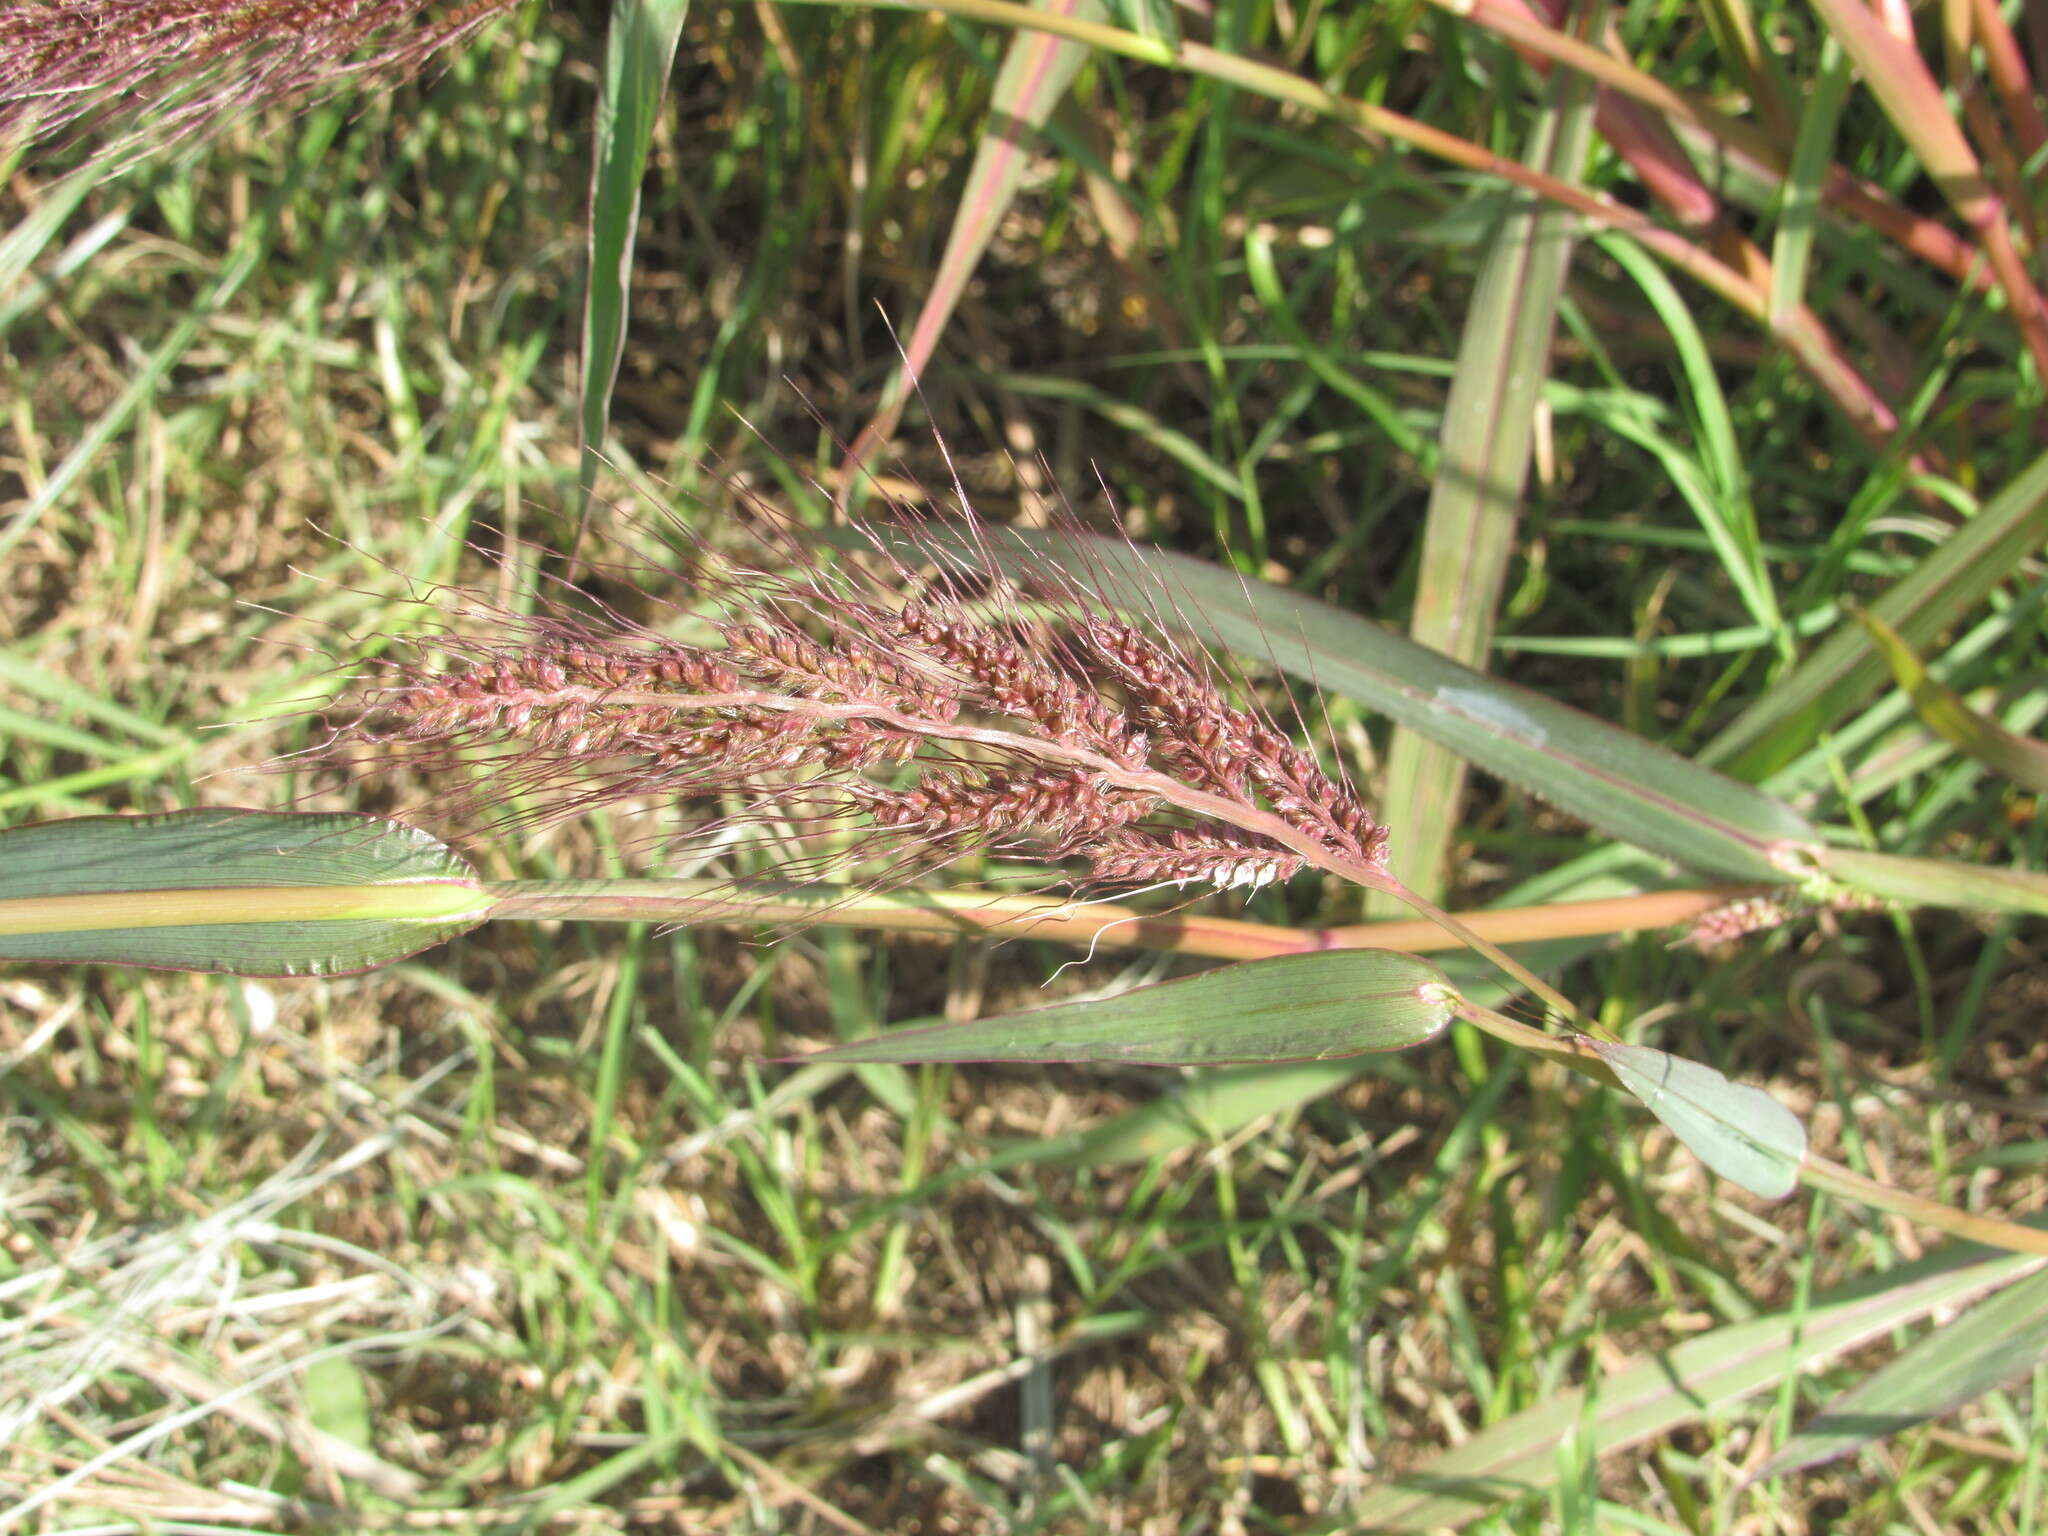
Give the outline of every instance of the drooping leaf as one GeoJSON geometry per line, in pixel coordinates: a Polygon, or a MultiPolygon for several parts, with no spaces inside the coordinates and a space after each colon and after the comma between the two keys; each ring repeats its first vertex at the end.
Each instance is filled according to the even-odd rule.
{"type": "Polygon", "coordinates": [[[472,868],[443,843],[415,827],[369,816],[277,813],[211,808],[135,817],[90,817],[34,824],[0,833],[0,960],[118,963],[255,976],[344,974],[389,963],[466,931],[489,914],[494,900],[472,868]]]}
{"type": "Polygon", "coordinates": [[[1099,999],[1070,1002],[972,1023],[900,1030],[807,1055],[805,1061],[900,1062],[1095,1061],[1158,1065],[1319,1061],[1406,1048],[1437,1035],[1449,1020],[1451,991],[1441,969],[1415,957],[1391,951],[1358,950],[1297,955],[1247,962],[1099,999]]]}
{"type": "Polygon", "coordinates": [[[2036,1271],[1923,1338],[1853,1388],[1834,1399],[1755,1474],[1762,1480],[1839,1458],[1865,1444],[1951,1412],[2024,1375],[2048,1357],[2048,1271],[2036,1271]]]}
{"type": "Polygon", "coordinates": [[[604,69],[597,108],[589,212],[587,285],[584,308],[579,426],[581,441],[579,482],[586,495],[594,484],[608,424],[611,398],[623,349],[642,182],[651,138],[688,8],[688,0],[619,0],[608,23],[604,69]]]}
{"type": "Polygon", "coordinates": [[[1798,1187],[1800,1166],[1806,1152],[1806,1132],[1797,1117],[1760,1088],[1733,1083],[1711,1067],[1652,1048],[1592,1039],[1587,1042],[1629,1090],[1712,1170],[1763,1198],[1782,1198],[1798,1187]]]}
{"type": "Polygon", "coordinates": [[[1723,1327],[1606,1371],[1591,1390],[1575,1388],[1552,1394],[1532,1407],[1488,1427],[1446,1453],[1390,1477],[1345,1512],[1353,1530],[1428,1532],[1462,1525],[1556,1482],[1564,1439],[1589,1424],[1593,1452],[1604,1456],[1647,1441],[1784,1382],[1788,1377],[1943,1307],[1977,1297],[2030,1271],[2038,1259],[1990,1255],[1977,1245],[1954,1244],[1924,1260],[1822,1294],[1796,1310],[1723,1327]]]}
{"type": "Polygon", "coordinates": [[[1913,648],[1889,623],[1865,609],[1853,614],[1884,659],[1899,687],[1906,692],[1918,717],[1931,731],[2016,783],[2035,792],[2048,792],[2048,745],[2019,736],[1971,708],[1959,695],[1931,675],[1913,648]]]}

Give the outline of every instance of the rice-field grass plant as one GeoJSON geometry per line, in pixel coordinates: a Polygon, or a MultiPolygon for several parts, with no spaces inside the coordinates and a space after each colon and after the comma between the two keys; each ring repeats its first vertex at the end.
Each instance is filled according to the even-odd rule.
{"type": "MultiPolygon", "coordinates": [[[[380,1299],[305,1292],[256,1225],[191,1292],[134,1293],[166,1349],[203,1339],[196,1375],[144,1354],[77,1375],[80,1435],[47,1418],[9,1449],[13,1482],[43,1446],[92,1467],[37,1506],[259,1523],[214,1485],[271,1455],[408,1500],[417,1488],[337,1449],[365,1437],[520,1519],[713,1516],[760,1530],[857,1514],[896,1529],[914,1506],[988,1528],[1131,1517],[1556,1525],[1901,1522],[1960,1529],[2034,1509],[2039,1415],[1996,1389],[1966,1427],[1858,1450],[1854,1469],[1746,1481],[1758,1429],[1791,1441],[1803,1368],[2012,1280],[1945,1248],[1914,1270],[1911,1238],[1816,1200],[1800,1234],[1691,1194],[1608,1095],[1572,1096],[1459,1030],[1443,1052],[1199,1073],[1173,1094],[1111,1067],[1040,1101],[1018,1076],[822,1063],[762,1082],[734,1060],[941,1010],[927,961],[818,922],[859,907],[831,888],[754,909],[807,935],[765,951],[737,994],[701,991],[715,929],[610,934],[531,921],[438,960],[316,990],[111,973],[10,981],[6,1093],[22,1169],[7,1208],[43,1260],[8,1252],[26,1295],[64,1269],[120,1277],[118,1254],[64,1245],[85,1221],[185,1221],[179,1202],[219,1207],[289,1159],[266,1125],[371,1138],[347,1197],[295,1189],[289,1217],[406,1260],[470,1314],[466,1336],[319,1362],[305,1396],[325,1440],[216,1413],[167,1425],[148,1487],[124,1485],[93,1434],[184,1392],[280,1396],[263,1318],[410,1328],[380,1299]],[[1402,1483],[1451,1424],[1471,1441],[1402,1483]],[[973,1151],[992,1124],[1026,1142],[973,1151]]],[[[639,274],[610,246],[622,384],[586,365],[575,415],[614,463],[691,481],[730,399],[779,432],[794,371],[856,431],[879,406],[869,288],[915,313],[955,212],[992,258],[948,260],[905,350],[948,417],[1038,430],[1069,485],[1099,462],[1147,530],[1223,547],[1275,589],[1212,569],[1183,616],[1326,701],[1340,750],[1362,748],[1377,667],[1302,592],[1399,619],[1403,508],[1447,452],[1436,394],[1464,320],[1456,296],[1498,175],[1531,188],[1517,64],[1480,31],[1601,85],[1585,188],[1553,200],[1622,232],[1573,258],[1543,412],[1512,590],[1455,597],[1498,623],[1492,665],[1768,785],[1822,840],[1948,856],[1945,898],[1966,907],[2041,846],[2021,807],[1911,718],[1836,600],[1852,590],[2004,729],[2027,732],[2037,515],[2025,272],[1996,248],[2032,242],[2028,66],[1992,5],[1922,14],[1920,66],[1841,10],[1714,5],[1698,16],[1616,10],[1623,48],[1549,9],[1289,11],[1170,25],[1105,6],[1126,33],[1074,43],[1061,112],[1043,88],[1000,111],[1002,197],[967,164],[983,111],[959,61],[998,73],[979,35],[904,18],[690,15],[679,89],[649,125],[639,274]],[[1473,170],[1472,179],[1354,137],[1335,98],[1401,108],[1371,125],[1473,170]],[[1018,275],[1083,250],[1102,260],[1066,268],[1050,313],[1018,275]],[[1945,131],[1956,118],[1998,190],[1986,199],[1945,131]],[[817,296],[839,294],[845,334],[825,339],[817,296]]],[[[222,145],[226,171],[42,185],[7,253],[34,281],[4,300],[23,499],[6,509],[10,818],[239,800],[231,722],[305,691],[304,651],[247,648],[279,618],[220,621],[227,590],[360,629],[395,627],[349,559],[304,552],[342,585],[298,584],[262,551],[303,510],[411,573],[453,574],[470,510],[579,506],[551,340],[566,312],[562,209],[583,206],[586,146],[559,128],[578,67],[532,14],[391,117],[353,105],[222,145]]],[[[1783,1083],[1860,1167],[2012,1212],[2030,1178],[2005,1019],[2031,942],[2024,905],[1978,928],[1934,911],[1755,941],[1704,969],[1643,943],[1580,959],[1574,984],[1612,1026],[1678,999],[1699,1005],[1665,1026],[1736,1075],[1783,1083]]],[[[1608,826],[1589,838],[1486,788],[1425,864],[1524,907],[1645,878],[1608,826]]],[[[2025,1367],[2026,1323],[1978,1309],[1999,1350],[1942,1327],[1900,1358],[1908,1391],[1845,1405],[1839,1423],[1918,1418],[1987,1384],[1953,1364],[2025,1367]]],[[[1221,957],[1326,942],[1325,881],[1251,893],[1264,922],[1235,928],[1198,910],[1118,932],[1221,957]]],[[[864,899],[876,920],[949,921],[1039,899],[907,889],[864,899]]],[[[518,851],[543,879],[604,866],[610,846],[577,830],[518,851]]],[[[955,1021],[989,1009],[970,945],[936,989],[955,1021]]],[[[1437,710],[1482,763],[1508,712],[1437,710]]],[[[1871,8],[1897,43],[1906,7],[1871,8]]]]}

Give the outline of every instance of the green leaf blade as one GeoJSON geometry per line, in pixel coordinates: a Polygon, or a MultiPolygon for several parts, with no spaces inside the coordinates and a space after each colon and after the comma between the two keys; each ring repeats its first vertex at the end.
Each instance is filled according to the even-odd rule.
{"type": "MultiPolygon", "coordinates": [[[[1491,237],[1461,338],[1456,367],[1444,408],[1440,456],[1427,510],[1410,631],[1411,639],[1477,670],[1487,663],[1512,556],[1538,419],[1536,407],[1549,368],[1557,311],[1574,245],[1575,216],[1523,192],[1512,198],[1491,237]]],[[[1455,750],[1406,724],[1392,734],[1386,779],[1384,819],[1404,830],[1390,850],[1392,871],[1405,883],[1434,901],[1445,893],[1447,862],[1462,809],[1465,763],[1455,750]]],[[[1567,182],[1575,182],[1585,166],[1592,132],[1594,93],[1583,76],[1556,70],[1527,148],[1527,163],[1567,182]]],[[[1367,910],[1392,911],[1391,898],[1374,897],[1367,910]]],[[[1605,8],[1596,6],[1586,21],[1596,30],[1605,8]]]]}
{"type": "MultiPolygon", "coordinates": [[[[2048,453],[2043,453],[1870,607],[1870,612],[1894,629],[1908,646],[1925,647],[1945,628],[1970,611],[2048,539],[2048,453]]],[[[1738,778],[1762,780],[1787,765],[1883,682],[1886,664],[1855,625],[1843,625],[1700,753],[1701,763],[1722,765],[1738,778]]]]}
{"type": "Polygon", "coordinates": [[[1590,1045],[1627,1089],[1711,1169],[1764,1199],[1781,1199],[1798,1188],[1800,1167],[1806,1154],[1806,1132],[1797,1118],[1763,1090],[1731,1082],[1714,1068],[1652,1048],[1591,1039],[1590,1045]]]}
{"type": "MultiPolygon", "coordinates": [[[[1678,1426],[1699,1422],[1723,1407],[1778,1386],[1790,1376],[1945,1306],[1954,1305],[2033,1269],[2037,1261],[2007,1255],[1990,1257],[1976,1245],[1956,1244],[1888,1274],[1858,1279],[1791,1310],[1714,1330],[1604,1372],[1593,1392],[1592,1450],[1603,1456],[1645,1442],[1678,1426]]],[[[1561,1447],[1582,1421],[1588,1389],[1572,1388],[1486,1428],[1456,1447],[1371,1489],[1348,1513],[1355,1530],[1432,1531],[1469,1524],[1509,1500],[1553,1486],[1559,1475],[1561,1447]]]]}
{"type": "Polygon", "coordinates": [[[372,817],[210,808],[136,817],[90,817],[31,825],[0,834],[0,960],[113,963],[250,976],[336,975],[371,969],[435,945],[474,926],[490,912],[494,900],[472,868],[442,842],[417,828],[372,817]]]}
{"type": "Polygon", "coordinates": [[[1951,1412],[2021,1377],[2048,1356],[2048,1271],[2038,1270],[1920,1340],[1850,1390],[1835,1398],[1755,1475],[1762,1480],[1844,1457],[1863,1445],[1951,1412]]]}
{"type": "Polygon", "coordinates": [[[1270,663],[1327,691],[1346,695],[1438,741],[1486,770],[1536,792],[1611,837],[1672,858],[1704,873],[1779,884],[1794,878],[1784,852],[1819,844],[1817,829],[1784,802],[1623,729],[1526,689],[1488,677],[1372,623],[1292,590],[1256,582],[1190,557],[1085,535],[1034,534],[987,540],[987,550],[1023,575],[1050,567],[1080,573],[1111,604],[1144,619],[1163,613],[1205,642],[1270,663]]]}
{"type": "Polygon", "coordinates": [[[1450,1019],[1452,992],[1440,969],[1415,957],[1391,951],[1329,951],[1248,962],[1099,999],[1068,1002],[972,1023],[901,1030],[806,1055],[805,1061],[886,1062],[1110,1062],[1162,1066],[1319,1061],[1406,1048],[1437,1035],[1450,1019]]]}
{"type": "Polygon", "coordinates": [[[1931,675],[1917,653],[1893,627],[1874,614],[1859,610],[1853,614],[1885,661],[1895,681],[1908,696],[1917,716],[1933,733],[2019,785],[2036,793],[2048,792],[2048,746],[2012,733],[1997,721],[1979,713],[1951,689],[1931,675]]]}
{"type": "Polygon", "coordinates": [[[611,399],[625,340],[629,290],[646,158],[688,7],[688,0],[620,0],[607,29],[604,73],[598,105],[589,210],[588,267],[583,323],[579,426],[581,439],[579,483],[586,495],[594,485],[608,425],[611,399]]]}

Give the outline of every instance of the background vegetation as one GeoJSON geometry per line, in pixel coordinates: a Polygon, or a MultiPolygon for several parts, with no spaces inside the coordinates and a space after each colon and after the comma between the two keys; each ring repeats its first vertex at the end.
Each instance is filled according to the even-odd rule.
{"type": "MultiPolygon", "coordinates": [[[[506,924],[389,971],[321,985],[10,967],[0,978],[0,1528],[568,1527],[754,1531],[1295,1529],[1479,1519],[1484,1529],[2031,1530],[2039,1524],[2048,1381],[2040,1372],[1835,1465],[1749,1481],[1812,1409],[1912,1335],[1880,1320],[1868,1353],[1767,1341],[1776,1316],[1818,1339],[1843,1281],[1896,1298],[1931,1244],[1911,1226],[1819,1198],[1766,1205],[1722,1188],[1621,1100],[1471,1038],[1401,1057],[1201,1079],[1145,1070],[768,1066],[762,1057],[896,1023],[1028,1005],[1070,951],[812,929],[796,935],[506,924]],[[1709,1393],[1668,1362],[1755,1359],[1754,1377],[1709,1393]],[[1448,1478],[1450,1506],[1388,1502],[1414,1468],[1448,1478]]],[[[1587,114],[1493,32],[1428,5],[1226,7],[1189,32],[1520,161],[1542,154],[1731,269],[1768,250],[1761,310],[1654,266],[1634,239],[1586,238],[1568,263],[1548,364],[1495,376],[1475,408],[1533,425],[1521,522],[1469,537],[1503,553],[1499,587],[1446,588],[1424,557],[1459,375],[1504,206],[1500,180],[1216,76],[1091,54],[996,222],[882,474],[944,483],[930,429],[942,431],[984,515],[1038,519],[1064,494],[1087,516],[1407,628],[1466,614],[1495,671],[1736,771],[1883,850],[2038,868],[2043,827],[2032,796],[1917,724],[1903,695],[1869,681],[1839,710],[1772,715],[1773,685],[2035,459],[2041,386],[2023,290],[1972,264],[1997,236],[1851,64],[1844,8],[1639,5],[1612,8],[1626,57],[1807,156],[1786,192],[1711,157],[1707,203],[1657,202],[1610,121],[1576,158],[1541,139],[1587,114]],[[1813,217],[1828,161],[1888,194],[1920,251],[1867,216],[1813,217]]],[[[93,141],[16,158],[0,248],[0,819],[342,798],[258,766],[298,745],[349,641],[404,625],[405,578],[519,586],[465,542],[576,537],[585,210],[607,13],[566,6],[517,9],[410,83],[266,108],[198,141],[69,183],[93,141]]],[[[711,531],[737,475],[806,512],[879,405],[961,206],[1009,32],[918,13],[767,6],[690,12],[653,132],[595,546],[625,542],[604,502],[644,496],[711,531]]],[[[1772,1089],[1840,1161],[1954,1203],[2022,1217],[2042,1202],[2038,924],[1937,912],[1828,915],[1702,958],[1656,933],[1587,952],[1564,974],[1605,1020],[1772,1089]]],[[[1446,810],[1457,908],[1608,894],[1665,878],[1662,868],[1487,777],[1394,819],[1396,839],[1446,810]]],[[[2022,734],[2042,715],[2040,573],[2030,551],[1923,643],[1971,704],[2022,734]]],[[[502,873],[639,868],[647,850],[594,823],[486,849],[502,873]]],[[[1251,898],[1251,916],[1296,926],[1357,921],[1353,898],[1306,881],[1251,898]]],[[[1329,737],[1369,783],[1410,749],[1332,694],[1329,737]]],[[[1990,95],[1991,55],[1960,48],[1943,120],[1990,95]]],[[[1977,140],[2007,193],[2034,187],[2025,117],[2008,102],[2010,167],[1977,140]]],[[[1103,987],[1177,962],[1100,956],[1061,983],[1103,987]]],[[[345,802],[432,817],[431,790],[401,781],[345,802]]],[[[1936,74],[1957,14],[1917,17],[1936,74]]],[[[2011,1323],[2016,1365],[2041,1351],[2032,1314],[2011,1323]]],[[[2023,252],[2035,219],[2026,195],[2006,198],[2023,252]]]]}

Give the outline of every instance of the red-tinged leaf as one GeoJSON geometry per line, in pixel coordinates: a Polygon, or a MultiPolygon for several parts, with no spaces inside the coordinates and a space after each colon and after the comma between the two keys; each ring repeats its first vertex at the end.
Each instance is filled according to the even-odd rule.
{"type": "Polygon", "coordinates": [[[1991,216],[1987,201],[1991,195],[1977,159],[1950,108],[1943,89],[1913,45],[1890,32],[1863,0],[1812,0],[1830,32],[1856,64],[1871,91],[1921,163],[1959,213],[1974,223],[1991,216]]]}
{"type": "MultiPolygon", "coordinates": [[[[941,259],[903,349],[903,359],[884,396],[883,406],[858,436],[849,455],[849,470],[859,466],[891,435],[913,384],[928,363],[968,281],[1014,198],[1035,138],[1071,85],[1090,50],[1084,45],[1035,30],[1018,30],[1010,43],[993,90],[989,125],[979,143],[941,259]]],[[[1107,14],[1099,0],[1037,0],[1038,10],[1099,23],[1107,14]]]]}

